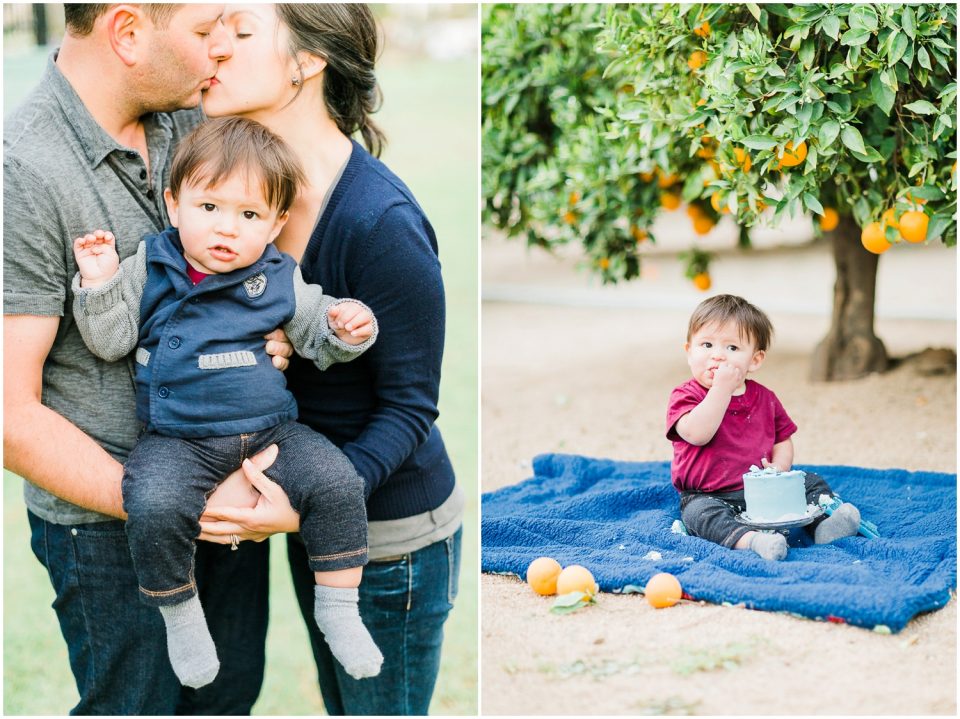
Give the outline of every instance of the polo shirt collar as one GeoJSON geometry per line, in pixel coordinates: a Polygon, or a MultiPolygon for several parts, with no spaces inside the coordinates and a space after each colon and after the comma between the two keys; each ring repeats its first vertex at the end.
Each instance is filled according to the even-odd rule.
{"type": "MultiPolygon", "coordinates": [[[[91,165],[96,168],[111,152],[136,152],[131,148],[121,145],[104,130],[93,117],[73,87],[56,64],[58,49],[54,49],[49,56],[44,77],[41,82],[46,84],[50,87],[70,125],[73,129],[91,165]]],[[[143,117],[149,150],[156,145],[155,135],[158,131],[168,137],[172,137],[172,120],[164,113],[150,113],[143,117]]]]}

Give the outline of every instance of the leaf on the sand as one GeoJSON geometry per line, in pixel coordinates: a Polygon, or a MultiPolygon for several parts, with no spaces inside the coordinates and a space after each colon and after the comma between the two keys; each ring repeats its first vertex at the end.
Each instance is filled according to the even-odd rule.
{"type": "Polygon", "coordinates": [[[550,611],[557,614],[566,614],[577,610],[590,604],[595,603],[595,599],[592,596],[580,591],[577,591],[559,596],[555,601],[550,611]]]}

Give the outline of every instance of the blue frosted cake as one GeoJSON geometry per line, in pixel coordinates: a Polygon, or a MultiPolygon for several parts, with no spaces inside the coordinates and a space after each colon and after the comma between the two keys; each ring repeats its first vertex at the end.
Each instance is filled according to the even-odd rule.
{"type": "Polygon", "coordinates": [[[807,504],[805,490],[805,472],[796,470],[785,472],[781,472],[772,467],[761,469],[751,465],[750,472],[743,475],[746,510],[745,515],[750,521],[763,523],[786,522],[804,518],[807,513],[807,504]]]}

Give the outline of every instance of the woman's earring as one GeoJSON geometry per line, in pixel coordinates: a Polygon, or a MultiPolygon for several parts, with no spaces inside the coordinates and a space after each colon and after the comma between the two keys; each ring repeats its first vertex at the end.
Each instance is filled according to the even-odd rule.
{"type": "Polygon", "coordinates": [[[300,78],[295,76],[291,78],[291,84],[294,86],[298,86],[302,83],[300,78]]]}

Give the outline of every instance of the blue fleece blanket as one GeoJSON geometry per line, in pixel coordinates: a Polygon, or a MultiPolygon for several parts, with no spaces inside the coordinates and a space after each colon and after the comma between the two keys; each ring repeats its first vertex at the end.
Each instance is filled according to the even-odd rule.
{"type": "Polygon", "coordinates": [[[766,561],[749,551],[728,550],[705,540],[673,533],[670,526],[679,518],[678,496],[671,484],[669,462],[625,462],[548,453],[534,458],[534,478],[482,496],[482,570],[523,576],[530,561],[540,556],[552,556],[564,566],[581,563],[592,571],[603,591],[618,591],[629,585],[644,586],[653,573],[670,572],[679,578],[686,596],[715,603],[744,604],[747,608],[794,613],[806,617],[900,631],[916,614],[945,606],[956,586],[957,535],[956,475],[840,466],[798,466],[823,476],[839,496],[858,505],[863,517],[877,524],[880,538],[850,537],[825,545],[811,545],[803,530],[793,530],[788,558],[781,562],[766,561]]]}

